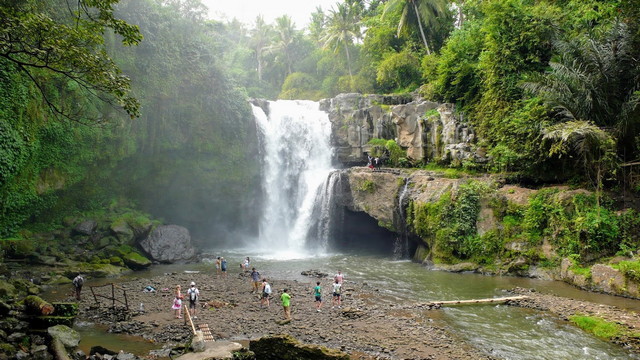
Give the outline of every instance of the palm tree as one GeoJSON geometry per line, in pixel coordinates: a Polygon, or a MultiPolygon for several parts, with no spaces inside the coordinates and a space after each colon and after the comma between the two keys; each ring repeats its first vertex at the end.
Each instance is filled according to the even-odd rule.
{"type": "Polygon", "coordinates": [[[262,80],[262,75],[264,56],[264,51],[267,47],[270,39],[272,30],[271,26],[266,24],[263,17],[260,15],[256,17],[255,27],[252,31],[251,44],[255,52],[256,59],[257,65],[257,70],[258,80],[262,80]]]}
{"type": "Polygon", "coordinates": [[[265,50],[271,53],[275,53],[284,57],[283,61],[285,64],[287,70],[286,75],[290,75],[292,72],[292,57],[294,49],[294,44],[296,37],[296,33],[295,26],[290,17],[286,15],[276,18],[276,28],[275,26],[276,39],[274,43],[266,48],[265,50]]]}
{"type": "MultiPolygon", "coordinates": [[[[598,126],[613,129],[614,135],[619,139],[622,156],[626,148],[631,150],[640,125],[638,111],[640,107],[640,59],[634,56],[631,36],[625,24],[619,23],[614,25],[602,39],[596,39],[591,36],[586,36],[569,41],[557,41],[554,45],[559,54],[563,54],[558,61],[550,62],[551,71],[546,74],[534,77],[531,82],[525,83],[524,87],[542,98],[546,104],[553,108],[561,121],[574,120],[583,120],[590,121],[598,126]]],[[[626,154],[631,155],[634,151],[630,151],[626,154]]]]}
{"type": "Polygon", "coordinates": [[[321,7],[317,6],[315,12],[311,14],[311,21],[308,27],[309,32],[311,37],[316,43],[320,43],[320,39],[325,29],[326,21],[326,17],[321,7]]]}
{"type": "Polygon", "coordinates": [[[615,152],[615,140],[610,134],[597,126],[587,121],[568,121],[551,126],[543,130],[543,140],[547,141],[551,143],[549,155],[562,157],[563,155],[574,154],[579,158],[587,175],[595,177],[594,181],[596,186],[596,199],[599,208],[604,176],[614,168],[616,159],[615,152]]]}
{"type": "Polygon", "coordinates": [[[359,21],[358,15],[356,11],[357,7],[344,3],[336,3],[337,9],[333,9],[329,10],[329,15],[324,35],[321,40],[325,48],[332,48],[336,54],[342,45],[346,55],[349,75],[351,80],[353,78],[351,66],[351,60],[349,50],[349,46],[353,44],[354,40],[361,37],[359,21]]]}
{"type": "Polygon", "coordinates": [[[388,13],[392,13],[402,9],[401,17],[398,26],[398,37],[401,32],[408,24],[412,15],[415,16],[422,40],[429,56],[431,54],[431,50],[427,41],[423,25],[423,21],[426,26],[430,27],[434,26],[437,18],[445,13],[447,6],[447,0],[389,0],[385,6],[383,13],[383,17],[388,13]]]}

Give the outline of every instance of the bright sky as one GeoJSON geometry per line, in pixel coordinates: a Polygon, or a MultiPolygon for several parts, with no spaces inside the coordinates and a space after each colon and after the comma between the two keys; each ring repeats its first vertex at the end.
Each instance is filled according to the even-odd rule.
{"type": "Polygon", "coordinates": [[[212,19],[222,20],[224,19],[231,20],[235,17],[242,22],[249,25],[253,25],[257,16],[261,14],[267,23],[273,23],[276,18],[286,14],[290,16],[295,24],[296,29],[301,29],[309,23],[311,13],[315,12],[316,6],[321,6],[324,13],[338,2],[343,2],[338,0],[202,0],[202,3],[206,5],[209,9],[210,14],[212,19]]]}

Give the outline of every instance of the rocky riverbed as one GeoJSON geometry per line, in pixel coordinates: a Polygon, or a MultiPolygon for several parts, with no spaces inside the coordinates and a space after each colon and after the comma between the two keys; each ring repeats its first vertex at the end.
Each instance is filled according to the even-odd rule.
{"type": "MultiPolygon", "coordinates": [[[[341,350],[349,354],[355,359],[493,359],[469,346],[435,321],[424,310],[407,310],[401,306],[378,301],[379,295],[376,290],[363,283],[345,282],[343,303],[340,308],[331,306],[330,291],[331,279],[320,279],[323,290],[324,303],[320,312],[316,311],[312,289],[318,279],[310,277],[307,282],[291,280],[268,279],[274,290],[269,307],[261,307],[257,293],[253,293],[247,274],[231,273],[226,278],[204,273],[170,273],[147,279],[134,280],[119,284],[115,295],[125,289],[128,303],[134,314],[130,317],[109,310],[110,302],[98,297],[102,305],[98,307],[89,292],[85,291],[81,306],[81,317],[91,321],[110,324],[110,331],[142,336],[151,341],[173,346],[186,343],[190,337],[190,326],[182,319],[176,319],[172,310],[173,292],[176,285],[180,284],[186,297],[186,289],[193,280],[202,294],[195,324],[208,324],[215,340],[247,341],[267,335],[288,334],[307,344],[316,344],[341,350]],[[283,288],[288,288],[292,298],[292,322],[281,325],[278,321],[284,318],[279,298],[283,288]],[[155,293],[142,291],[148,286],[158,289],[155,293]],[[140,312],[140,303],[144,308],[144,312],[140,312]]],[[[93,291],[111,293],[110,286],[93,291]]],[[[160,351],[156,354],[167,356],[167,352],[160,351]]]]}

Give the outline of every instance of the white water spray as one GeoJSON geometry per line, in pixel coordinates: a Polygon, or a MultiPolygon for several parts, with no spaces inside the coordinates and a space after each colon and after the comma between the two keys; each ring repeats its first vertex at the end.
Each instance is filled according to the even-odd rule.
{"type": "Polygon", "coordinates": [[[253,107],[254,114],[263,139],[264,162],[262,186],[264,195],[264,204],[259,229],[259,246],[271,252],[279,252],[291,256],[304,253],[307,234],[313,223],[312,215],[317,191],[327,178],[332,169],[331,165],[332,151],[330,144],[331,125],[327,113],[319,110],[319,104],[311,101],[298,101],[281,100],[269,103],[268,117],[260,107],[253,107]]]}

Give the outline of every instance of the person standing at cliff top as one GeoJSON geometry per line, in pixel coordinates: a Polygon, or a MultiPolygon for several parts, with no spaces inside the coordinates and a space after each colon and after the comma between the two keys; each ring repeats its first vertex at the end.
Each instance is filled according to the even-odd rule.
{"type": "Polygon", "coordinates": [[[334,280],[341,284],[343,283],[344,277],[344,276],[340,270],[339,269],[337,273],[334,277],[334,280]]]}

